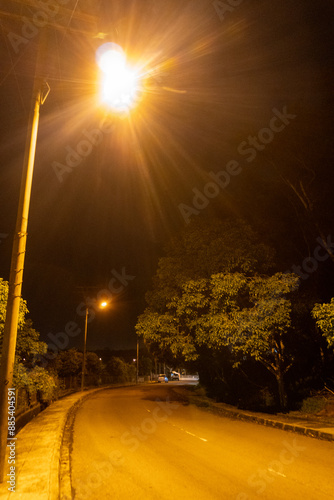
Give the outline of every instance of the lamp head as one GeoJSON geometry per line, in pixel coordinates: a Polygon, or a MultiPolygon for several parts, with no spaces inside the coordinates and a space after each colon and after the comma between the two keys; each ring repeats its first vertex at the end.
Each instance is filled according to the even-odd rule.
{"type": "Polygon", "coordinates": [[[109,108],[118,113],[123,113],[129,111],[135,104],[139,88],[139,76],[134,69],[130,68],[127,64],[125,54],[122,48],[118,45],[112,42],[108,42],[99,47],[96,53],[96,57],[97,63],[100,68],[102,73],[101,90],[101,99],[109,108]]]}

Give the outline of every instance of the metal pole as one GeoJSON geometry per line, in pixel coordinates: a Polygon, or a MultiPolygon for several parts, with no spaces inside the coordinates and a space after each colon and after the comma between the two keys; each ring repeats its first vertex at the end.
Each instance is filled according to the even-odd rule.
{"type": "Polygon", "coordinates": [[[28,123],[27,139],[26,143],[16,224],[12,250],[8,295],[3,340],[0,374],[0,482],[5,481],[5,465],[8,431],[7,396],[8,388],[12,387],[14,364],[21,294],[26,246],[28,218],[37,138],[40,106],[43,102],[42,91],[43,81],[35,76],[31,110],[28,123]]]}
{"type": "Polygon", "coordinates": [[[137,337],[137,351],[136,368],[136,384],[138,384],[139,372],[139,340],[137,337]]]}
{"type": "Polygon", "coordinates": [[[81,391],[83,391],[84,387],[85,368],[86,362],[86,348],[87,338],[88,318],[88,314],[89,310],[87,304],[86,306],[85,323],[84,342],[84,346],[83,359],[82,366],[81,385],[81,391]]]}

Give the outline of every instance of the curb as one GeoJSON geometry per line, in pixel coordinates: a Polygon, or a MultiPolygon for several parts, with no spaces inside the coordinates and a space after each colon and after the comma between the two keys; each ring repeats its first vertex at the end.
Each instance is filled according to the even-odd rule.
{"type": "Polygon", "coordinates": [[[260,416],[235,409],[224,408],[213,402],[208,400],[208,398],[203,399],[199,396],[192,394],[185,395],[183,391],[177,391],[177,389],[172,389],[179,395],[177,396],[185,397],[189,404],[193,404],[202,409],[206,409],[218,415],[266,426],[275,428],[289,432],[292,432],[304,435],[310,437],[330,441],[334,441],[334,434],[330,432],[321,431],[313,428],[291,423],[260,416]]]}
{"type": "Polygon", "coordinates": [[[72,439],[72,434],[76,415],[83,402],[97,392],[103,390],[111,388],[109,386],[104,388],[97,388],[83,394],[69,409],[66,414],[65,424],[62,433],[62,438],[59,453],[59,471],[58,475],[59,489],[59,494],[58,498],[62,500],[71,500],[73,497],[73,492],[71,482],[71,463],[72,439]]]}
{"type": "Polygon", "coordinates": [[[59,498],[62,500],[68,500],[73,498],[71,483],[70,464],[70,457],[72,446],[71,437],[73,429],[76,413],[79,408],[80,407],[84,397],[76,402],[68,411],[64,429],[62,439],[59,456],[59,498]]]}
{"type": "Polygon", "coordinates": [[[230,410],[218,408],[215,405],[208,407],[215,412],[213,413],[221,414],[228,417],[250,422],[269,427],[280,429],[285,431],[297,433],[314,438],[326,440],[330,441],[334,441],[334,435],[331,433],[329,433],[308,427],[301,426],[275,420],[269,418],[259,417],[255,415],[251,415],[243,412],[230,410]]]}
{"type": "Polygon", "coordinates": [[[57,499],[64,500],[71,500],[73,497],[73,492],[71,480],[71,463],[72,441],[72,434],[77,412],[80,408],[84,401],[97,392],[112,389],[135,386],[137,384],[130,383],[128,384],[112,385],[89,390],[85,393],[69,408],[65,416],[65,424],[62,430],[62,438],[59,453],[59,462],[58,481],[59,483],[57,499]]]}

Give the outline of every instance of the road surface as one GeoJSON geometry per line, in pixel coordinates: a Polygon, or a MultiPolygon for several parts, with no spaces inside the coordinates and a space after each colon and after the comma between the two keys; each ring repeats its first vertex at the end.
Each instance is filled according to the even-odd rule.
{"type": "Polygon", "coordinates": [[[249,500],[253,499],[288,500],[328,500],[334,497],[333,467],[334,463],[334,444],[287,432],[254,424],[217,416],[193,406],[184,404],[173,390],[174,383],[121,388],[99,391],[85,401],[76,416],[73,432],[73,446],[71,454],[72,484],[76,500],[86,499],[141,500],[249,500]]]}

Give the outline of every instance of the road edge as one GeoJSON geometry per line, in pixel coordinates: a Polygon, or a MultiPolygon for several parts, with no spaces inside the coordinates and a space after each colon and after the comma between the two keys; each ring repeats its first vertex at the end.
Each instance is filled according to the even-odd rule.
{"type": "Polygon", "coordinates": [[[203,397],[190,393],[185,396],[184,392],[187,388],[185,387],[182,393],[177,391],[177,388],[173,388],[178,395],[184,396],[189,404],[193,404],[203,410],[208,410],[220,416],[246,421],[260,425],[262,425],[300,434],[310,437],[323,440],[334,441],[334,433],[330,432],[325,432],[314,428],[292,423],[288,421],[282,421],[282,419],[272,417],[269,415],[259,415],[234,408],[229,408],[223,403],[217,403],[206,397],[203,397]]]}
{"type": "Polygon", "coordinates": [[[71,455],[73,443],[72,437],[76,414],[86,399],[87,399],[96,393],[101,391],[133,386],[137,384],[112,385],[93,389],[82,394],[82,397],[77,400],[68,410],[65,419],[65,423],[62,431],[62,435],[59,453],[58,486],[59,496],[59,500],[71,500],[76,497],[72,486],[71,473],[71,455]]]}

